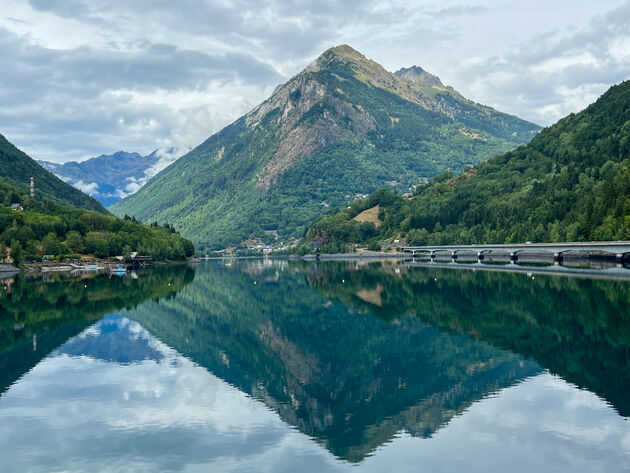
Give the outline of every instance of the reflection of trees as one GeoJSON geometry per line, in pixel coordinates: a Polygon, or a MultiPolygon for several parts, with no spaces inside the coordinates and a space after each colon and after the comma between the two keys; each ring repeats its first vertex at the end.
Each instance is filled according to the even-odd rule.
{"type": "MultiPolygon", "coordinates": [[[[393,323],[359,313],[342,303],[331,303],[309,285],[310,266],[297,265],[251,268],[246,261],[230,268],[210,266],[198,273],[194,283],[181,291],[175,299],[157,304],[145,304],[128,315],[180,352],[240,389],[257,397],[276,410],[284,420],[316,438],[337,456],[357,462],[404,427],[416,435],[430,436],[454,415],[487,394],[540,371],[538,365],[462,335],[445,335],[411,317],[401,317],[393,323]]],[[[320,274],[325,280],[327,268],[320,274]]]]}
{"type": "Polygon", "coordinates": [[[373,264],[361,271],[354,271],[351,265],[342,266],[322,264],[314,274],[309,276],[309,283],[328,298],[342,301],[357,310],[369,311],[387,320],[393,320],[404,314],[414,314],[423,322],[447,333],[464,333],[497,347],[536,360],[539,364],[568,381],[603,396],[623,415],[630,416],[630,398],[627,394],[630,384],[630,283],[622,280],[605,280],[537,275],[533,278],[520,273],[458,271],[428,268],[400,268],[404,275],[394,273],[392,265],[373,264]],[[379,305],[372,304],[360,297],[362,292],[379,289],[379,305]]]}
{"type": "Polygon", "coordinates": [[[0,296],[0,393],[54,349],[104,315],[122,309],[131,309],[149,299],[155,300],[173,297],[176,292],[194,279],[195,269],[182,265],[168,266],[157,266],[151,270],[143,273],[136,279],[129,277],[119,278],[101,274],[91,278],[79,278],[50,277],[45,280],[19,277],[3,287],[0,296]]]}

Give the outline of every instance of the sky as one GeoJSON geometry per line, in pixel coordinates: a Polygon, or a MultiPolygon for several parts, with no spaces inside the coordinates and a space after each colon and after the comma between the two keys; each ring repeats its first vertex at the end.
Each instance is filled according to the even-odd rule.
{"type": "Polygon", "coordinates": [[[572,112],[581,110],[614,84],[630,78],[630,0],[526,0],[439,0],[359,0],[292,0],[0,0],[0,47],[3,65],[0,75],[0,133],[34,158],[58,162],[83,159],[122,150],[144,154],[163,146],[194,147],[268,97],[275,87],[300,71],[330,46],[348,44],[392,71],[416,64],[436,75],[470,99],[545,126],[572,112]]]}

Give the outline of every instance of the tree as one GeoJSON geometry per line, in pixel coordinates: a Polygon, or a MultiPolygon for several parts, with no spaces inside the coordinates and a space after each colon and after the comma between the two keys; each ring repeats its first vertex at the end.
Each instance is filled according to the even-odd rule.
{"type": "Polygon", "coordinates": [[[37,246],[35,240],[28,240],[23,250],[23,259],[26,260],[35,260],[39,259],[38,251],[37,246]]]}
{"type": "Polygon", "coordinates": [[[13,265],[20,267],[23,261],[22,248],[22,247],[18,240],[12,240],[11,243],[11,258],[13,261],[13,265]]]}
{"type": "Polygon", "coordinates": [[[75,253],[82,253],[85,249],[84,241],[82,236],[76,231],[72,231],[67,234],[65,243],[69,250],[75,253]]]}
{"type": "Polygon", "coordinates": [[[379,242],[375,241],[372,241],[368,246],[368,250],[371,251],[381,251],[381,246],[379,242]]]}
{"type": "Polygon", "coordinates": [[[96,232],[88,232],[86,239],[86,243],[87,251],[94,253],[95,256],[99,258],[104,258],[109,256],[109,246],[106,235],[96,232]]]}
{"type": "Polygon", "coordinates": [[[7,259],[8,255],[6,246],[2,243],[0,243],[0,262],[4,262],[7,259]]]}
{"type": "Polygon", "coordinates": [[[183,240],[183,244],[185,255],[186,257],[190,257],[194,255],[195,253],[195,249],[193,243],[189,240],[185,239],[183,240]]]}
{"type": "Polygon", "coordinates": [[[122,254],[124,261],[129,261],[131,260],[131,256],[132,250],[130,246],[129,245],[125,245],[123,248],[122,254]]]}
{"type": "Polygon", "coordinates": [[[62,247],[57,237],[54,233],[50,232],[42,239],[42,244],[44,249],[44,253],[48,255],[58,255],[62,253],[62,247]]]}

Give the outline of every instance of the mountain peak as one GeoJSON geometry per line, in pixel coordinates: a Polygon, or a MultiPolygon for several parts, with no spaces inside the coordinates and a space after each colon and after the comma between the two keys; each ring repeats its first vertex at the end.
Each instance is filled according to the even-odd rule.
{"type": "Polygon", "coordinates": [[[119,215],[129,214],[141,218],[175,223],[185,236],[194,238],[202,247],[221,248],[240,243],[251,235],[265,237],[265,231],[278,231],[280,238],[292,238],[328,207],[346,207],[358,196],[387,185],[404,192],[449,167],[456,171],[529,141],[539,127],[471,102],[448,88],[422,86],[399,77],[346,44],[329,49],[306,68],[278,87],[269,98],[157,175],[139,192],[116,204],[112,210],[119,215]]]}
{"type": "Polygon", "coordinates": [[[354,68],[367,69],[381,68],[381,66],[366,57],[358,51],[346,44],[342,44],[331,48],[325,51],[315,60],[314,65],[315,69],[325,70],[330,68],[336,64],[352,64],[354,68]]]}
{"type": "Polygon", "coordinates": [[[431,74],[419,66],[414,65],[408,68],[402,68],[394,73],[398,77],[407,81],[420,85],[424,85],[432,87],[445,87],[439,78],[439,77],[431,74]]]}
{"type": "Polygon", "coordinates": [[[365,59],[365,56],[361,54],[361,53],[350,46],[346,44],[343,44],[330,48],[321,55],[324,56],[329,54],[333,54],[338,56],[357,59],[365,59]]]}

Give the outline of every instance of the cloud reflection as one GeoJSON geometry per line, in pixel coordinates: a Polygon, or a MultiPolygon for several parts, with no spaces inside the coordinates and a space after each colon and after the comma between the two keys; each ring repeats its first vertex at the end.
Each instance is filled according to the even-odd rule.
{"type": "Polygon", "coordinates": [[[630,423],[593,394],[578,389],[549,374],[538,375],[475,404],[428,440],[402,434],[355,467],[338,460],[314,441],[282,422],[276,413],[155,339],[139,324],[119,316],[109,316],[71,340],[29,372],[0,398],[0,453],[4,471],[235,471],[293,471],[310,472],[355,470],[368,471],[418,471],[419,464],[431,471],[619,471],[620,466],[630,469],[630,423]],[[115,352],[136,353],[135,359],[115,352]]]}

